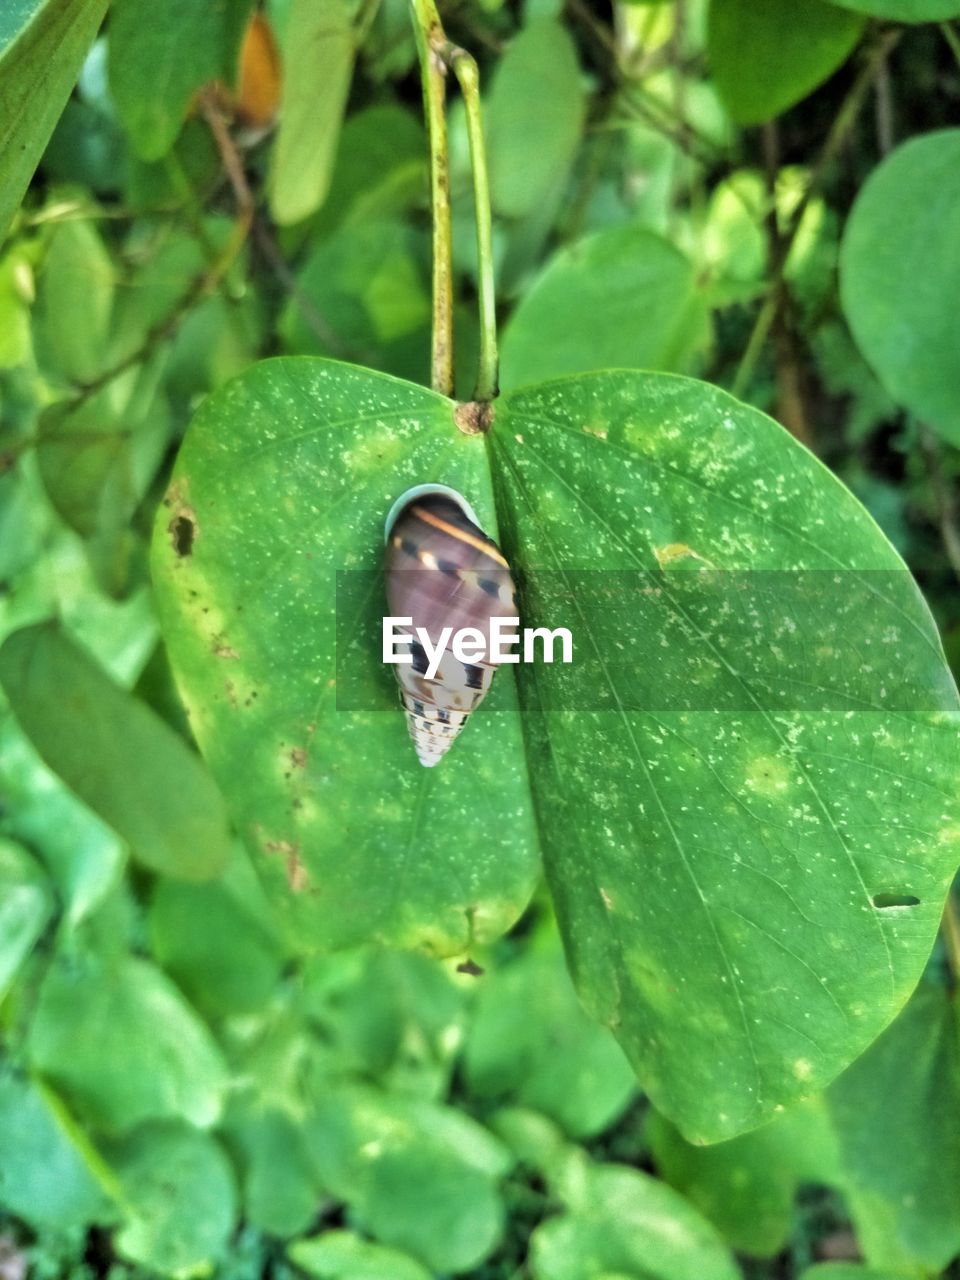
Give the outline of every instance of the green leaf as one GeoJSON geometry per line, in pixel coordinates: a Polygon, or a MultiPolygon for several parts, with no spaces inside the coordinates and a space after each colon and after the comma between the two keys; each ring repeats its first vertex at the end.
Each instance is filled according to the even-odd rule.
{"type": "Polygon", "coordinates": [[[320,1280],[431,1280],[431,1273],[409,1256],[373,1243],[347,1231],[329,1231],[320,1236],[299,1241],[289,1247],[288,1256],[297,1267],[320,1280]]]}
{"type": "Polygon", "coordinates": [[[213,1017],[253,1012],[263,1006],[273,994],[285,960],[284,952],[270,927],[269,919],[234,884],[224,880],[205,886],[165,880],[159,884],[150,905],[149,926],[155,956],[202,1012],[213,1017]]]}
{"type": "Polygon", "coordinates": [[[41,935],[52,912],[52,904],[47,877],[27,851],[11,841],[0,837],[0,1003],[6,994],[15,975],[41,935]]]}
{"type": "Polygon", "coordinates": [[[522,217],[533,212],[565,177],[576,153],[585,121],[585,103],[575,45],[566,29],[550,19],[534,20],[510,45],[498,63],[484,113],[489,157],[492,198],[496,211],[508,217],[522,217]]]}
{"type": "Polygon", "coordinates": [[[770,120],[806,97],[844,62],[857,43],[866,20],[823,0],[764,0],[759,5],[753,0],[710,0],[708,50],[713,76],[726,106],[738,124],[755,124],[770,120]]]}
{"type": "Polygon", "coordinates": [[[601,1280],[612,1275],[632,1280],[740,1280],[739,1270],[714,1229],[676,1192],[646,1174],[615,1164],[592,1165],[579,1152],[569,1163],[561,1194],[567,1205],[567,1211],[540,1224],[531,1239],[532,1275],[535,1280],[601,1280]]]}
{"type": "Polygon", "coordinates": [[[91,381],[103,365],[114,292],[114,268],[102,239],[91,222],[74,219],[53,228],[41,275],[38,302],[39,339],[46,345],[40,351],[58,375],[77,382],[91,381]]]}
{"type": "Polygon", "coordinates": [[[156,1122],[141,1127],[110,1150],[110,1159],[122,1185],[128,1205],[126,1220],[114,1236],[117,1252],[126,1259],[164,1275],[184,1275],[205,1269],[222,1257],[235,1224],[236,1196],[233,1174],[223,1150],[211,1136],[174,1122],[156,1122]]]}
{"type": "Polygon", "coordinates": [[[272,1235],[290,1237],[307,1230],[315,1220],[322,1191],[316,1173],[311,1164],[298,1120],[278,1109],[239,1105],[232,1108],[225,1127],[229,1143],[242,1153],[244,1216],[252,1225],[272,1235]]]}
{"type": "Polygon", "coordinates": [[[836,1263],[823,1263],[808,1268],[801,1273],[800,1280],[903,1280],[903,1272],[881,1271],[853,1262],[838,1262],[836,1263]]]}
{"type": "Polygon", "coordinates": [[[21,726],[48,765],[100,816],[130,844],[133,854],[149,868],[187,879],[201,880],[217,875],[229,855],[229,833],[222,801],[208,774],[181,738],[143,704],[115,685],[101,668],[54,624],[45,623],[22,629],[8,638],[0,651],[0,680],[21,726]]]}
{"type": "Polygon", "coordinates": [[[938,131],[906,142],[873,171],[858,196],[845,231],[841,251],[841,294],[844,310],[860,349],[891,396],[954,444],[960,443],[960,318],[953,300],[960,289],[960,255],[956,252],[960,227],[960,129],[938,131]]]}
{"type": "Polygon", "coordinates": [[[181,1117],[203,1128],[219,1119],[226,1080],[223,1062],[212,1037],[170,981],[155,966],[129,955],[107,960],[92,956],[58,958],[44,978],[30,1029],[28,1048],[33,1067],[56,1085],[90,1124],[109,1132],[124,1132],[147,1118],[181,1117]]]}
{"type": "Polygon", "coordinates": [[[955,1208],[960,1200],[960,1149],[953,1115],[960,1090],[960,1035],[956,1007],[950,992],[923,983],[896,1021],[873,1046],[830,1087],[826,1098],[839,1143],[843,1187],[864,1256],[871,1265],[901,1271],[939,1273],[960,1250],[960,1225],[955,1208]]]}
{"type": "Polygon", "coordinates": [[[194,93],[206,83],[223,77],[232,83],[237,51],[251,0],[219,0],[215,3],[197,3],[193,0],[169,0],[160,7],[151,0],[114,0],[108,32],[110,92],[134,150],[144,161],[158,160],[170,150],[186,117],[194,93]]]}
{"type": "Polygon", "coordinates": [[[39,1231],[62,1231],[94,1221],[105,1222],[115,1215],[110,1202],[119,1190],[112,1175],[54,1094],[40,1083],[0,1071],[0,1203],[7,1212],[16,1215],[39,1231]]]}
{"type": "Polygon", "coordinates": [[[359,707],[339,706],[335,655],[337,568],[357,570],[344,581],[343,626],[358,613],[376,626],[385,515],[392,500],[410,484],[435,478],[469,493],[487,531],[495,533],[492,493],[482,443],[454,429],[451,403],[429,391],[334,362],[288,359],[261,363],[206,401],[184,445],[155,533],[153,553],[157,598],[175,673],[198,741],[253,849],[265,882],[307,946],[344,946],[373,939],[453,954],[501,933],[523,910],[537,873],[535,836],[511,681],[500,679],[444,768],[426,772],[417,762],[392,688],[377,660],[361,683],[359,707]]]}
{"type": "Polygon", "coordinates": [[[709,1146],[696,1146],[686,1143],[675,1128],[654,1112],[647,1131],[658,1174],[709,1219],[733,1248],[752,1257],[770,1258],[782,1251],[794,1226],[794,1199],[801,1183],[840,1184],[836,1137],[826,1109],[821,1101],[796,1105],[772,1123],[729,1141],[709,1146]]]}
{"type": "Polygon", "coordinates": [[[573,1137],[587,1137],[602,1131],[618,1117],[636,1093],[635,1076],[609,1032],[593,1023],[581,1009],[564,966],[559,946],[548,945],[526,951],[506,968],[487,974],[480,989],[465,1048],[464,1065],[465,1083],[472,1094],[485,1101],[507,1099],[553,1118],[573,1137]]]}
{"type": "Polygon", "coordinates": [[[270,211],[275,221],[283,225],[297,223],[321,207],[330,185],[341,124],[352,74],[355,50],[349,10],[345,0],[327,0],[320,6],[313,0],[292,0],[281,41],[284,67],[282,105],[269,180],[270,211]]]}
{"type": "Polygon", "coordinates": [[[845,8],[877,18],[908,23],[920,23],[946,20],[960,16],[960,0],[833,0],[838,4],[845,8]]]}
{"type": "Polygon", "coordinates": [[[154,540],[154,577],[170,655],[203,752],[226,791],[277,902],[313,946],[383,939],[454,953],[503,931],[526,899],[533,872],[533,803],[573,980],[589,1012],[612,1027],[654,1103],[696,1142],[732,1137],[827,1084],[882,1031],[906,1001],[926,961],[958,854],[957,697],[931,617],[902,562],[852,495],[777,424],[711,386],[672,376],[626,372],[583,375],[505,396],[487,437],[458,432],[452,405],[433,393],[362,370],[314,359],[261,363],[205,402],[188,433],[154,540]],[[412,482],[445,481],[466,494],[518,573],[525,624],[572,628],[574,663],[518,667],[525,741],[522,745],[507,672],[442,765],[426,774],[416,765],[379,656],[382,520],[390,502],[412,482]]]}
{"type": "Polygon", "coordinates": [[[0,241],[5,235],[76,80],[85,55],[94,38],[107,7],[107,0],[16,0],[0,9],[0,241]]]}
{"type": "Polygon", "coordinates": [[[501,1144],[464,1113],[356,1086],[328,1093],[309,1124],[308,1139],[313,1157],[326,1189],[349,1204],[357,1218],[381,1243],[408,1251],[435,1272],[466,1271],[478,1265],[497,1244],[503,1225],[503,1208],[495,1181],[509,1170],[510,1158],[501,1144]]]}
{"type": "Polygon", "coordinates": [[[504,335],[502,381],[505,390],[566,374],[597,369],[625,367],[681,370],[708,333],[707,311],[691,263],[664,238],[641,227],[630,225],[601,232],[558,252],[526,292],[513,315],[504,335]]]}

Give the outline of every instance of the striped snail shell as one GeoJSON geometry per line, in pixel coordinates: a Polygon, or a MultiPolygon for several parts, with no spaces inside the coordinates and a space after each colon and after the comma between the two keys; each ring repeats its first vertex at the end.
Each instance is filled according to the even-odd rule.
{"type": "Polygon", "coordinates": [[[396,625],[396,654],[410,654],[412,661],[394,666],[410,734],[421,765],[434,767],[446,753],[490,687],[496,668],[490,661],[490,624],[493,617],[514,618],[518,615],[515,591],[508,564],[495,542],[484,533],[469,502],[455,490],[437,483],[410,488],[395,501],[387,517],[385,567],[388,606],[391,616],[412,618],[410,626],[396,625]],[[428,679],[429,659],[415,632],[423,627],[434,647],[447,627],[454,629],[476,628],[486,640],[486,653],[474,663],[460,661],[448,646],[433,679],[428,679]]]}

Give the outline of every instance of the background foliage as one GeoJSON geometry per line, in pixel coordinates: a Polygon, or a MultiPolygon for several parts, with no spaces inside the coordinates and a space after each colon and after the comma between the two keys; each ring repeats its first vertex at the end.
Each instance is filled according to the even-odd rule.
{"type": "MultiPolygon", "coordinates": [[[[195,533],[188,501],[162,508],[180,438],[196,408],[222,421],[227,400],[206,397],[265,355],[325,355],[421,383],[428,375],[430,307],[426,152],[414,42],[405,0],[170,3],[92,0],[15,0],[0,19],[0,466],[0,679],[7,696],[0,728],[0,1268],[4,1276],[313,1275],[322,1280],[471,1276],[481,1280],[662,1280],[793,1275],[828,1280],[941,1274],[960,1253],[960,1074],[954,994],[959,946],[952,911],[914,996],[869,1049],[827,1087],[796,1077],[803,1099],[730,1141],[694,1146],[667,1117],[701,1106],[706,1137],[739,1078],[717,1059],[714,1093],[645,1064],[652,1104],[610,1032],[584,1014],[565,968],[549,896],[536,882],[533,818],[504,829],[499,852],[453,824],[450,837],[493,902],[488,919],[424,937],[423,921],[448,892],[429,854],[408,886],[409,933],[396,925],[389,840],[366,902],[373,921],[328,913],[342,951],[308,955],[237,832],[263,772],[207,750],[230,809],[199,759],[160,635],[146,545],[158,508],[165,548],[213,555],[217,531],[195,533]],[[459,953],[448,960],[357,940],[372,935],[459,953]]],[[[525,384],[606,367],[694,374],[775,417],[856,493],[922,585],[955,670],[960,663],[959,439],[960,47],[955,0],[675,0],[671,3],[452,0],[442,9],[449,35],[478,56],[485,90],[503,353],[504,422],[535,448],[538,416],[557,410],[525,384]]],[[[456,100],[450,111],[459,395],[469,396],[474,374],[476,270],[465,120],[456,100]]],[[[845,515],[845,557],[895,564],[873,529],[801,452],[768,435],[774,459],[790,458],[794,527],[821,503],[845,515]]],[[[935,820],[956,798],[956,733],[941,728],[910,740],[926,772],[903,803],[935,820]]],[[[876,1011],[876,1030],[901,1005],[926,953],[946,866],[930,864],[921,929],[898,898],[889,934],[908,958],[896,1001],[876,1011]]],[[[478,797],[530,805],[493,711],[474,725],[478,797]]],[[[651,912],[647,937],[662,923],[680,972],[719,983],[689,915],[651,912]]],[[[857,1049],[817,990],[803,1015],[836,1071],[857,1049]]],[[[252,491],[252,549],[269,546],[270,507],[298,463],[291,454],[252,491]]],[[[921,858],[928,832],[900,831],[887,793],[876,838],[888,860],[921,858]]],[[[837,971],[871,997],[867,928],[839,937],[837,971]]],[[[325,525],[320,491],[317,511],[332,548],[362,526],[365,498],[325,525]]],[[[214,619],[208,626],[241,701],[255,693],[214,619]]],[[[315,376],[265,365],[239,385],[264,391],[315,376]]],[[[280,838],[270,852],[282,885],[302,875],[294,847],[280,838]]],[[[238,411],[226,441],[241,451],[265,417],[238,411]]],[[[594,475],[609,463],[580,437],[565,460],[594,475]]],[[[506,443],[503,472],[546,488],[506,443]]],[[[657,398],[666,384],[629,376],[624,395],[657,398]]],[[[246,561],[252,612],[270,567],[246,561]]],[[[547,870],[572,858],[557,821],[547,870]]],[[[611,548],[584,519],[585,547],[599,559],[611,548]]],[[[339,382],[378,395],[383,384],[353,371],[339,382]]],[[[380,772],[378,729],[356,749],[380,772]]],[[[740,474],[764,477],[763,459],[745,457],[740,474]]],[[[791,554],[788,538],[762,544],[769,557],[791,554]]],[[[358,785],[339,820],[364,809],[358,785]]],[[[294,774],[300,743],[284,746],[294,774]]]]}

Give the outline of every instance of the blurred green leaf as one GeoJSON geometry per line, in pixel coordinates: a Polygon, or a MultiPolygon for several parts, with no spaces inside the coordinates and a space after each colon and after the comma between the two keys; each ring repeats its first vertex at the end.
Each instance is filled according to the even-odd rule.
{"type": "Polygon", "coordinates": [[[275,989],[286,957],[265,916],[227,879],[207,885],[193,885],[164,880],[157,887],[150,906],[149,925],[154,954],[199,1009],[210,1017],[252,1012],[264,1005],[275,989]]]}
{"type": "Polygon", "coordinates": [[[0,240],[3,239],[76,80],[85,55],[105,13],[108,0],[16,0],[0,9],[0,240]]]}
{"type": "Polygon", "coordinates": [[[41,354],[58,374],[70,381],[82,383],[92,380],[103,366],[114,292],[114,268],[103,241],[92,222],[78,219],[61,223],[53,228],[40,277],[37,317],[39,326],[38,344],[41,354]]]}
{"type": "Polygon", "coordinates": [[[273,1235],[288,1238],[308,1229],[315,1220],[322,1196],[318,1177],[310,1161],[301,1129],[301,1120],[275,1108],[238,1104],[230,1108],[225,1127],[227,1139],[240,1152],[244,1212],[246,1219],[256,1227],[273,1235]]]}
{"type": "Polygon", "coordinates": [[[280,122],[274,147],[269,184],[270,213],[280,225],[297,223],[316,211],[326,198],[337,150],[337,143],[352,74],[354,57],[354,40],[347,0],[325,0],[320,6],[313,0],[293,0],[282,32],[281,47],[284,68],[280,122]]]}
{"type": "Polygon", "coordinates": [[[535,835],[509,678],[500,681],[442,769],[425,771],[418,763],[376,653],[364,668],[358,709],[339,709],[335,655],[337,568],[360,571],[341,580],[344,625],[356,615],[377,627],[384,515],[396,494],[428,475],[469,493],[489,532],[495,532],[490,481],[481,441],[455,430],[450,402],[422,388],[330,361],[288,359],[261,363],[206,401],[181,453],[154,538],[154,579],[172,661],[197,739],[257,857],[257,867],[289,922],[310,948],[378,940],[450,954],[501,933],[523,910],[537,872],[535,835]]]}
{"type": "Polygon", "coordinates": [[[675,1191],[645,1174],[616,1164],[595,1165],[579,1154],[570,1159],[560,1192],[567,1211],[542,1222],[531,1238],[531,1273],[535,1280],[605,1280],[614,1275],[632,1280],[740,1280],[740,1272],[715,1230],[675,1191]]]}
{"type": "Polygon", "coordinates": [[[562,375],[603,368],[635,368],[682,369],[709,332],[705,305],[690,262],[669,242],[653,232],[633,225],[604,231],[559,251],[523,296],[504,334],[501,381],[506,390],[562,375]]]}
{"type": "Polygon", "coordinates": [[[499,61],[484,112],[488,146],[492,197],[496,211],[506,216],[520,217],[535,211],[571,166],[585,122],[585,104],[575,46],[566,30],[553,20],[533,21],[512,43],[499,61]]]}
{"type": "Polygon", "coordinates": [[[222,78],[232,83],[240,37],[252,0],[220,0],[202,4],[192,0],[170,0],[159,6],[152,0],[113,0],[108,34],[110,90],[119,116],[137,153],[144,161],[158,160],[170,150],[187,115],[194,93],[208,82],[222,78]]]}
{"type": "Polygon", "coordinates": [[[357,1087],[329,1092],[322,1100],[307,1129],[310,1149],[325,1188],[351,1205],[357,1220],[381,1243],[406,1250],[435,1271],[465,1271],[478,1265],[498,1243],[503,1225],[503,1207],[495,1182],[510,1169],[509,1155],[496,1139],[462,1112],[357,1087]]]}
{"type": "Polygon", "coordinates": [[[956,251],[960,229],[960,129],[938,131],[906,142],[871,173],[859,194],[845,230],[841,251],[841,293],[844,310],[860,348],[891,396],[951,442],[960,445],[960,312],[953,302],[960,289],[960,257],[956,251]]]}
{"type": "Polygon", "coordinates": [[[922,23],[946,20],[960,16],[960,0],[833,0],[838,4],[845,8],[882,19],[910,23],[922,23]]]}
{"type": "Polygon", "coordinates": [[[222,800],[200,761],[171,729],[144,705],[116,686],[97,664],[54,624],[38,624],[10,635],[0,650],[0,680],[19,722],[47,764],[130,844],[133,854],[148,867],[187,879],[202,880],[218,874],[229,855],[229,833],[222,800]]]}
{"type": "Polygon", "coordinates": [[[741,124],[755,124],[768,121],[807,96],[843,63],[854,48],[865,25],[865,19],[823,0],[765,0],[758,5],[754,0],[710,0],[708,54],[717,86],[733,118],[741,124]]]}
{"type": "Polygon", "coordinates": [[[431,1280],[431,1273],[409,1256],[373,1243],[347,1231],[328,1231],[322,1235],[297,1242],[289,1248],[288,1255],[295,1265],[320,1280],[431,1280]]]}
{"type": "Polygon", "coordinates": [[[76,1111],[94,1127],[113,1133],[126,1131],[148,1118],[181,1117],[200,1127],[210,1126],[219,1118],[226,1081],[224,1064],[210,1033],[169,980],[152,964],[129,955],[107,960],[93,955],[62,955],[49,969],[42,984],[29,1035],[28,1049],[32,1065],[68,1098],[76,1111]]]}
{"type": "Polygon", "coordinates": [[[18,970],[40,936],[52,912],[52,904],[47,877],[27,851],[11,841],[0,837],[0,1003],[18,970]]]}
{"type": "Polygon", "coordinates": [[[949,991],[925,983],[882,1037],[832,1085],[827,1094],[828,1108],[838,1136],[843,1185],[865,1259],[872,1265],[900,1272],[938,1274],[960,1250],[960,1122],[955,1101],[960,1094],[960,1041],[956,1006],[949,991]]]}
{"type": "Polygon", "coordinates": [[[179,1122],[148,1123],[111,1148],[109,1156],[124,1191],[127,1205],[125,1219],[115,1236],[115,1246],[121,1257],[164,1275],[186,1275],[205,1269],[222,1257],[235,1224],[236,1194],[232,1170],[219,1144],[210,1136],[179,1122]]]}
{"type": "Polygon", "coordinates": [[[117,1216],[110,1202],[120,1191],[112,1175],[56,1096],[40,1083],[16,1076],[4,1067],[0,1069],[0,1203],[6,1211],[20,1217],[37,1230],[62,1231],[93,1222],[106,1222],[117,1216]]]}
{"type": "Polygon", "coordinates": [[[481,983],[465,1049],[464,1080],[471,1094],[485,1101],[506,1099],[550,1116],[573,1137],[585,1138],[598,1133],[614,1121],[636,1094],[636,1077],[608,1029],[599,1027],[583,1012],[566,971],[558,944],[529,950],[502,969],[486,974],[481,983]]]}

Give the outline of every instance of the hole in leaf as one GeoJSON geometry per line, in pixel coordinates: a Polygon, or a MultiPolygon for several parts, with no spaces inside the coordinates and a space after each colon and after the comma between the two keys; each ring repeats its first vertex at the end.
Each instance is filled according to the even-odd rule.
{"type": "Polygon", "coordinates": [[[191,554],[195,536],[196,528],[194,521],[187,516],[181,514],[174,517],[169,526],[172,538],[172,542],[175,553],[179,556],[186,556],[191,554]]]}
{"type": "Polygon", "coordinates": [[[920,899],[913,895],[905,893],[879,893],[872,896],[873,906],[878,909],[885,909],[901,907],[912,907],[920,904],[920,899]]]}

